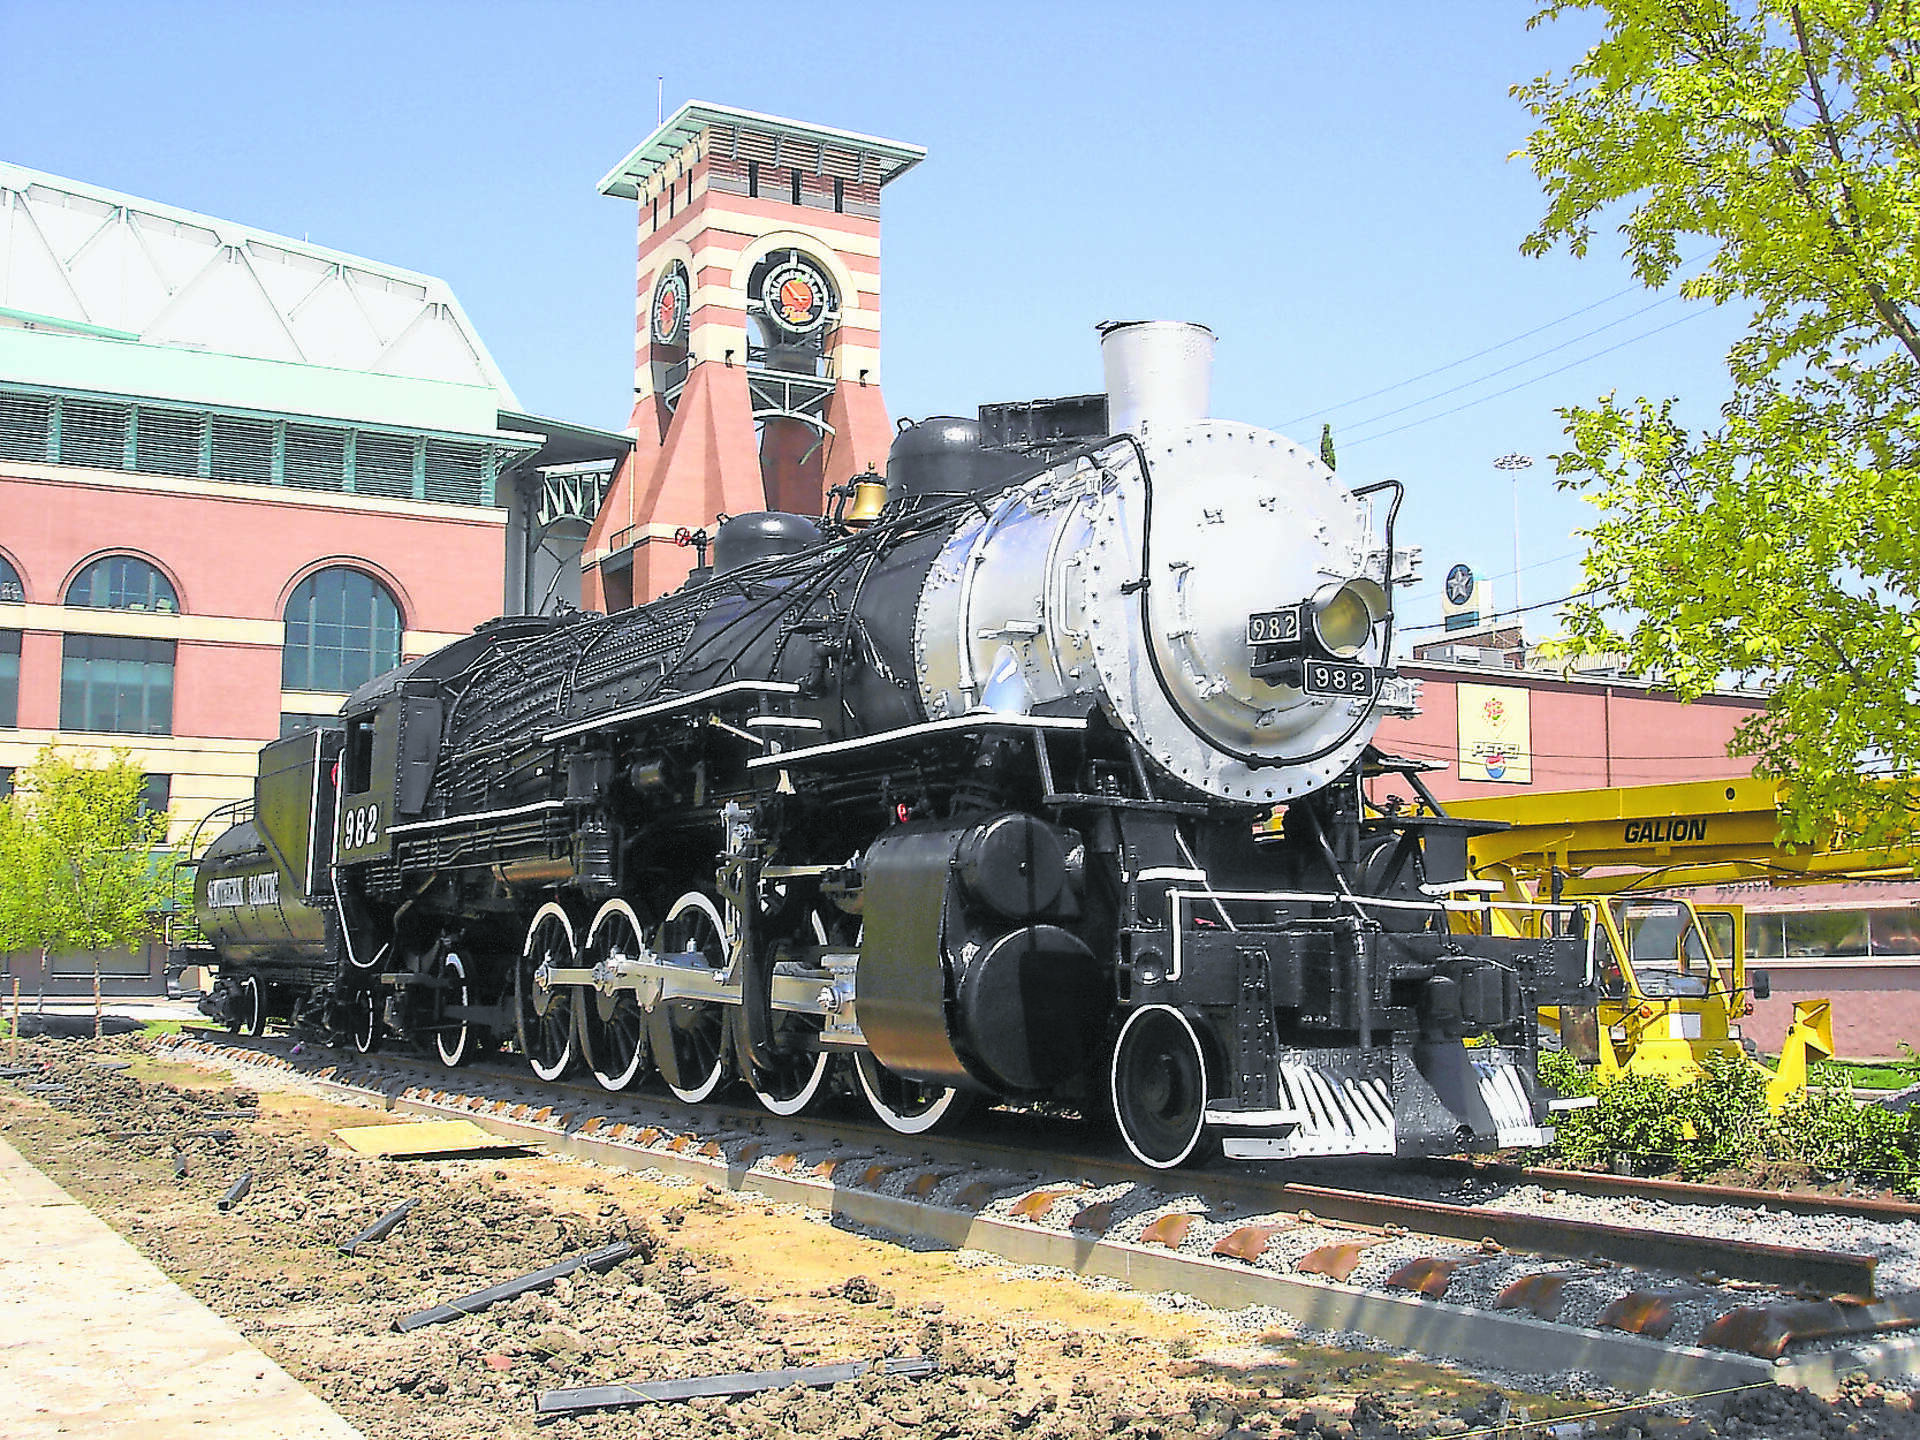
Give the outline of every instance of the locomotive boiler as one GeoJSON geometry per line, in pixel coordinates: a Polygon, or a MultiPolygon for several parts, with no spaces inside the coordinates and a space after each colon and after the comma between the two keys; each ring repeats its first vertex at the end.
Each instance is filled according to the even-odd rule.
{"type": "Polygon", "coordinates": [[[256,1032],[270,1014],[366,1050],[393,1038],[431,1047],[448,1066],[507,1043],[549,1080],[581,1062],[610,1090],[657,1076],[687,1102],[741,1080],[774,1114],[794,1114],[835,1090],[856,1090],[893,1129],[913,1134],[954,1119],[975,1101],[1052,1102],[1111,1115],[1130,1152],[1156,1168],[1207,1156],[1410,1155],[1540,1142],[1547,1107],[1534,1073],[1534,1008],[1585,993],[1585,945],[1545,924],[1525,939],[1466,923],[1463,823],[1369,809],[1361,781],[1398,763],[1371,746],[1380,717],[1416,698],[1391,667],[1394,588],[1412,578],[1413,553],[1396,545],[1397,481],[1349,490],[1317,458],[1271,430],[1207,417],[1211,333],[1157,321],[1102,327],[1108,391],[904,426],[889,457],[885,506],[870,524],[764,513],[724,519],[705,564],[677,591],[624,613],[507,618],[373,681],[349,697],[338,725],[266,747],[252,816],[217,839],[199,869],[195,907],[220,958],[208,1012],[256,1032]]]}

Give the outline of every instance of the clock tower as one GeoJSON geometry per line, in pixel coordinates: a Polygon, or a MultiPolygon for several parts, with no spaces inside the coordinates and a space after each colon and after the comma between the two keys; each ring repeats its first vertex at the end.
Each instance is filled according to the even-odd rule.
{"type": "Polygon", "coordinates": [[[600,192],[636,203],[639,230],[632,454],[614,479],[582,553],[584,602],[591,608],[620,610],[671,590],[685,578],[696,553],[675,539],[713,526],[717,516],[769,509],[820,515],[827,488],[884,465],[893,430],[880,390],[880,191],[925,156],[917,146],[701,102],[684,104],[599,182],[600,192]]]}

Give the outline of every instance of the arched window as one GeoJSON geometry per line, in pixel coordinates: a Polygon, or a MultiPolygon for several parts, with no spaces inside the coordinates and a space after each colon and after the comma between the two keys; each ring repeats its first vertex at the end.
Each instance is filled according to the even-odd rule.
{"type": "Polygon", "coordinates": [[[318,571],[298,584],[286,606],[282,689],[292,691],[347,692],[399,664],[402,619],[398,603],[381,583],[365,573],[341,566],[318,571]]]}
{"type": "Polygon", "coordinates": [[[0,556],[0,603],[25,603],[24,585],[16,569],[4,556],[0,556]]]}
{"type": "Polygon", "coordinates": [[[81,571],[68,588],[65,603],[72,607],[176,612],[179,608],[177,595],[168,579],[152,564],[135,556],[113,555],[94,562],[81,571]]]}

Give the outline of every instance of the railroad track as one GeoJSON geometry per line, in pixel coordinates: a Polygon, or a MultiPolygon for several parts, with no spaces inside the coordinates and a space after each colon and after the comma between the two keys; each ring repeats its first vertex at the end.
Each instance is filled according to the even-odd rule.
{"type": "MultiPolygon", "coordinates": [[[[875,1123],[826,1113],[786,1118],[728,1104],[689,1105],[564,1081],[542,1084],[520,1069],[485,1063],[454,1072],[408,1056],[339,1054],[272,1037],[252,1039],[200,1033],[162,1042],[178,1058],[289,1070],[399,1112],[470,1119],[506,1139],[627,1168],[653,1168],[811,1206],[875,1228],[1189,1295],[1219,1306],[1271,1305],[1303,1326],[1513,1370],[1587,1369],[1618,1385],[1681,1391],[1774,1380],[1826,1388],[1848,1373],[1899,1374],[1920,1366],[1920,1292],[1877,1298],[1873,1254],[1692,1234],[1662,1225],[1623,1225],[1304,1182],[1255,1169],[1167,1174],[1085,1146],[1084,1128],[1040,1116],[996,1114],[993,1135],[902,1136],[875,1123]]],[[[1895,1222],[1914,1218],[1920,1207],[1848,1197],[1794,1197],[1661,1182],[1651,1187],[1672,1203],[1760,1206],[1895,1222]]],[[[1433,1168],[1490,1183],[1550,1184],[1542,1173],[1470,1162],[1433,1168]]]]}

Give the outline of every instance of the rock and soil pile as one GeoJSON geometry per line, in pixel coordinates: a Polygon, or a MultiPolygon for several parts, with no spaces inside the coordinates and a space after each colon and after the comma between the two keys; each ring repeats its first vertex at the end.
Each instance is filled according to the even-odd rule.
{"type": "Polygon", "coordinates": [[[257,1092],[149,1055],[137,1040],[34,1041],[22,1048],[39,1075],[0,1088],[0,1133],[374,1440],[451,1440],[473,1436],[818,1437],[822,1440],[1077,1440],[1238,1440],[1490,1435],[1920,1437],[1909,1396],[1861,1386],[1833,1401],[1771,1389],[1700,1404],[1690,1417],[1639,1412],[1603,1414],[1577,1396],[1516,1396],[1435,1367],[1286,1344],[1249,1345],[1215,1317],[1154,1311],[1142,1298],[1001,1273],[857,1236],[754,1197],[527,1155],[404,1161],[361,1158],[328,1139],[335,1126],[367,1123],[366,1113],[294,1092],[257,1092]],[[918,1354],[940,1365],[929,1380],[871,1376],[826,1390],[787,1389],[535,1423],[535,1397],[547,1389],[797,1367],[918,1354]],[[440,1325],[396,1335],[396,1319],[617,1240],[635,1247],[631,1259],[440,1325]],[[409,1198],[420,1203],[392,1236],[349,1259],[338,1244],[409,1198]],[[252,1192],[228,1213],[215,1207],[232,1180],[251,1171],[252,1192]]]}

